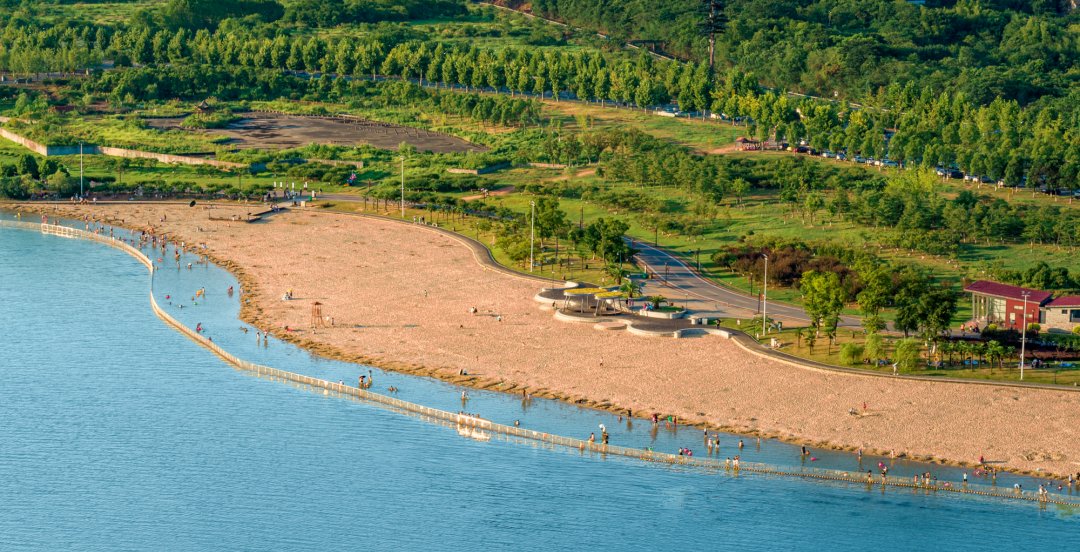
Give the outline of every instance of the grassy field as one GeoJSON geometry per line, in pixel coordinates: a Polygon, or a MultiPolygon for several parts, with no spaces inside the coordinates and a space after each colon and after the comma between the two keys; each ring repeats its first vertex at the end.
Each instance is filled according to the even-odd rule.
{"type": "Polygon", "coordinates": [[[648,111],[623,107],[617,108],[609,104],[602,106],[598,103],[544,100],[544,116],[567,131],[578,131],[589,128],[635,129],[684,146],[701,153],[708,153],[733,144],[735,139],[746,133],[744,128],[710,120],[664,117],[648,111]]]}
{"type": "Polygon", "coordinates": [[[100,25],[114,25],[128,22],[137,11],[145,9],[153,11],[163,6],[165,2],[149,0],[126,2],[80,2],[72,3],[60,2],[48,4],[41,14],[41,19],[59,24],[70,20],[81,20],[90,22],[100,25]]]}

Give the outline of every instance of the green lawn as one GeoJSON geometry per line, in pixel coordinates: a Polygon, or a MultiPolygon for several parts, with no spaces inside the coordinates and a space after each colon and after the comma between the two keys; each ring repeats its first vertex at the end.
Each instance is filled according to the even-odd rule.
{"type": "Polygon", "coordinates": [[[584,125],[593,128],[635,129],[685,146],[693,150],[705,153],[727,146],[731,146],[737,137],[745,134],[744,128],[709,120],[663,117],[641,109],[619,108],[592,103],[544,100],[544,115],[567,130],[581,130],[584,125]]]}

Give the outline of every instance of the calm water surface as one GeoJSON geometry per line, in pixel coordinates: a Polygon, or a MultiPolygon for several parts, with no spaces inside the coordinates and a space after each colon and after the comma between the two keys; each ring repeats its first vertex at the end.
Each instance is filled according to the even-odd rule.
{"type": "MultiPolygon", "coordinates": [[[[789,549],[1080,550],[1080,517],[1055,508],[960,497],[757,476],[741,477],[498,441],[483,443],[460,437],[454,430],[376,407],[252,376],[232,368],[165,325],[148,309],[149,277],[144,267],[122,252],[97,244],[0,228],[0,318],[8,328],[0,368],[0,550],[501,549],[789,549]]],[[[367,368],[317,358],[274,339],[264,348],[237,318],[239,299],[224,292],[235,280],[218,267],[179,268],[167,261],[154,279],[157,300],[187,324],[202,323],[210,337],[237,355],[275,367],[351,383],[367,368]],[[207,300],[190,300],[199,287],[207,288],[207,300]]],[[[466,409],[497,421],[582,437],[606,423],[614,443],[672,451],[683,445],[704,453],[700,431],[658,429],[639,421],[629,427],[611,415],[541,400],[524,404],[516,397],[473,391],[466,409]]],[[[376,389],[397,385],[402,399],[455,411],[462,409],[460,389],[441,382],[375,371],[376,389]]],[[[797,467],[802,463],[796,446],[748,440],[743,459],[797,467]]],[[[816,465],[853,470],[872,468],[878,460],[815,450],[816,465]]],[[[724,436],[723,457],[738,454],[736,436],[724,436]]],[[[892,466],[898,476],[929,468],[900,462],[892,466]]],[[[933,467],[942,479],[959,479],[959,471],[933,467]]]]}

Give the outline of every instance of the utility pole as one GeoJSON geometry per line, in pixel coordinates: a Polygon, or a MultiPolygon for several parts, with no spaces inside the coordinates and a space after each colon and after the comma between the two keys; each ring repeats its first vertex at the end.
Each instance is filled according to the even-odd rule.
{"type": "Polygon", "coordinates": [[[534,251],[535,229],[535,201],[530,201],[531,214],[530,215],[530,262],[529,271],[533,273],[534,265],[534,251]]]}
{"type": "Polygon", "coordinates": [[[403,155],[401,158],[401,195],[400,204],[401,214],[401,218],[404,219],[405,215],[404,182],[405,184],[404,173],[404,164],[405,158],[403,155]]]}
{"type": "Polygon", "coordinates": [[[80,142],[80,201],[84,196],[84,184],[83,161],[83,144],[84,143],[80,142]]]}
{"type": "Polygon", "coordinates": [[[766,254],[762,254],[765,260],[765,266],[763,276],[763,292],[762,321],[762,335],[766,335],[766,322],[767,318],[766,314],[767,306],[767,269],[769,257],[766,254]]]}
{"type": "Polygon", "coordinates": [[[1024,299],[1024,303],[1022,319],[1022,328],[1021,351],[1019,369],[1020,367],[1020,380],[1022,381],[1024,376],[1025,358],[1026,333],[1027,321],[1027,303],[1030,293],[1026,291],[1021,293],[1024,299]]]}

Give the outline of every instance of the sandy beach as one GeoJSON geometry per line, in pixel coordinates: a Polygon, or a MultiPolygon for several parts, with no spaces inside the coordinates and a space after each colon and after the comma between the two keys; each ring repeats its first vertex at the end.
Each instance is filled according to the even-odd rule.
{"type": "MultiPolygon", "coordinates": [[[[182,205],[119,204],[76,207],[44,207],[49,212],[80,218],[86,214],[140,229],[148,224],[188,244],[205,244],[212,258],[236,273],[244,285],[244,318],[256,326],[322,354],[486,388],[549,397],[646,416],[655,412],[715,428],[843,449],[859,448],[920,459],[972,464],[981,456],[1005,468],[1063,474],[1080,472],[1080,392],[887,379],[803,368],[748,353],[733,342],[716,336],[682,339],[644,338],[621,331],[597,331],[591,325],[558,322],[533,299],[542,284],[484,268],[461,242],[421,226],[314,210],[283,212],[256,224],[209,220],[207,209],[182,205]],[[311,303],[318,300],[334,327],[310,331],[311,303]],[[283,292],[292,289],[294,301],[281,301],[283,292]]],[[[215,218],[259,209],[247,207],[214,208],[215,218]]]]}

